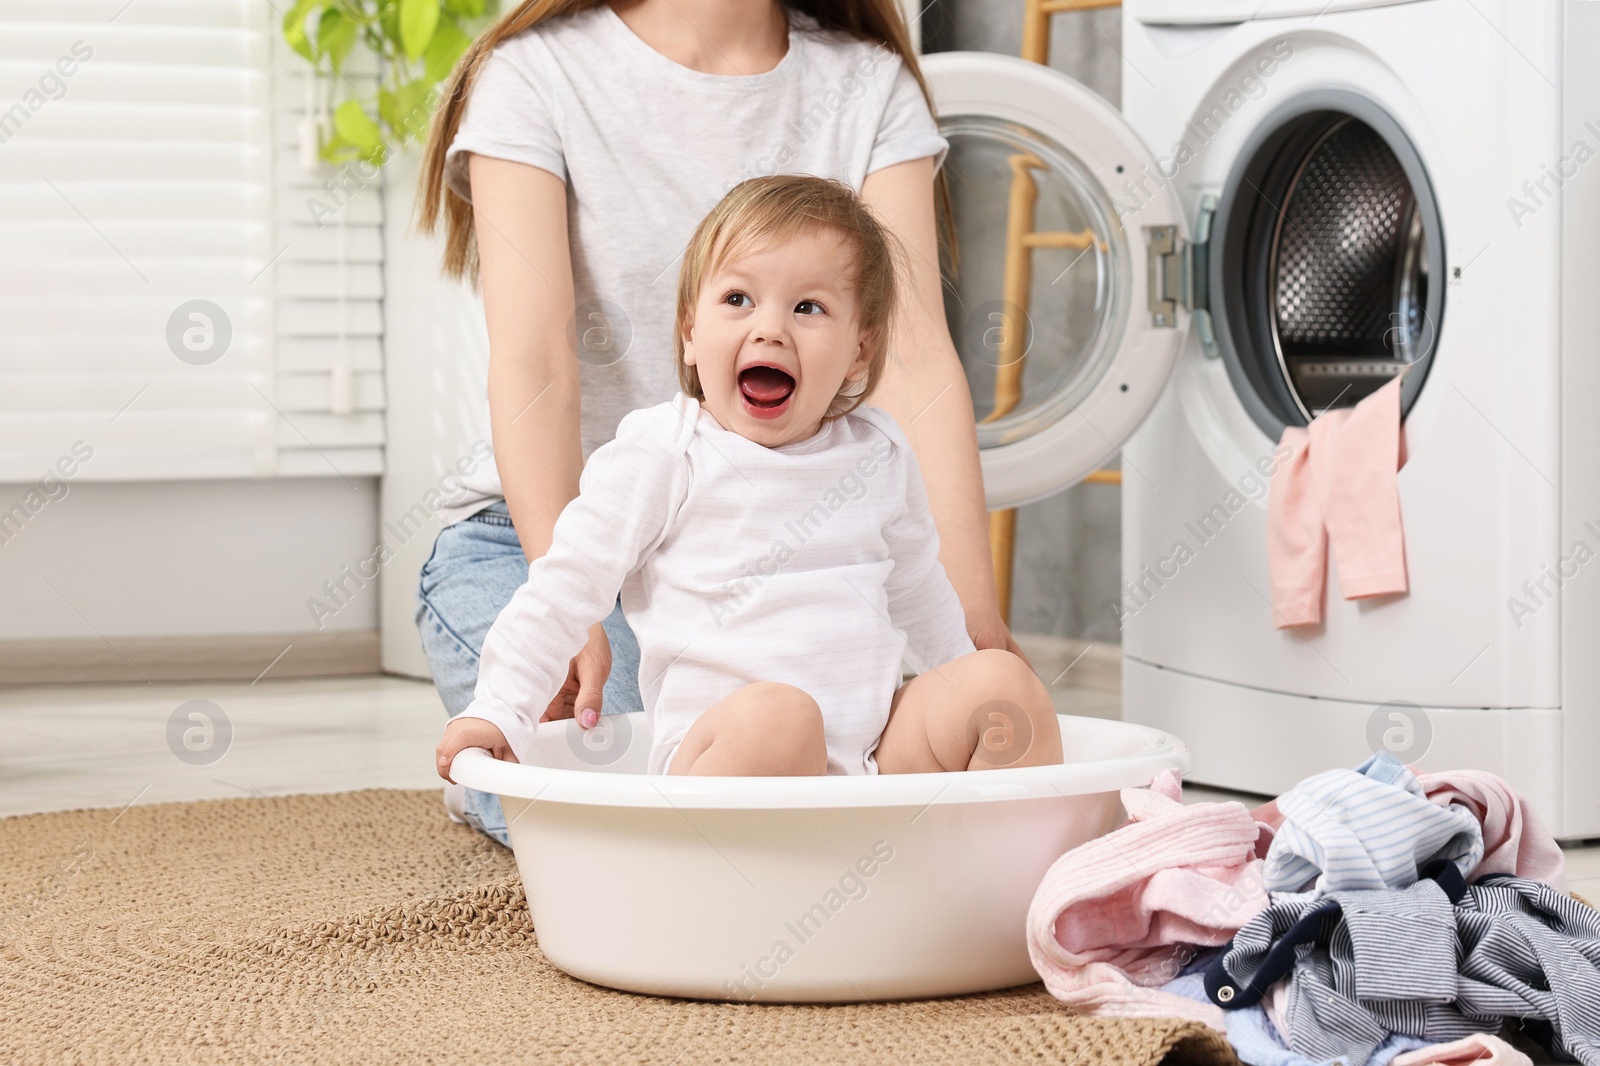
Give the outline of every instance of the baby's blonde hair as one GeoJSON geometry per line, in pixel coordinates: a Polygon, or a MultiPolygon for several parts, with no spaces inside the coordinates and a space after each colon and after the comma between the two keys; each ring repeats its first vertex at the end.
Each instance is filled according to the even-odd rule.
{"type": "Polygon", "coordinates": [[[900,298],[896,271],[905,254],[897,239],[848,185],[835,180],[806,175],[779,175],[749,179],[734,187],[700,222],[686,249],[678,283],[675,351],[681,386],[686,394],[703,401],[704,394],[696,367],[685,363],[684,333],[688,329],[704,281],[724,263],[749,252],[787,241],[818,228],[836,233],[855,251],[852,284],[857,304],[857,319],[867,356],[867,372],[857,383],[846,382],[827,410],[824,421],[835,419],[855,409],[870,395],[881,378],[889,352],[892,323],[900,298]]]}

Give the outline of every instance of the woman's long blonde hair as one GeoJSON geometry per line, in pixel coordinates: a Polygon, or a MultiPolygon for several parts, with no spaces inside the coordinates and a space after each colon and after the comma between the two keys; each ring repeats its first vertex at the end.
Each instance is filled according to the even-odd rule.
{"type": "MultiPolygon", "coordinates": [[[[526,0],[503,15],[468,48],[445,85],[442,102],[432,124],[421,171],[415,224],[425,235],[435,233],[442,219],[447,233],[443,267],[446,276],[477,281],[478,265],[472,205],[451,189],[447,195],[445,165],[447,150],[455,137],[478,72],[485,60],[500,43],[546,20],[591,9],[609,0],[526,0]]],[[[822,30],[838,30],[863,40],[881,43],[899,55],[920,86],[932,112],[934,103],[909,41],[909,34],[896,0],[778,0],[815,18],[822,30]]],[[[941,242],[955,259],[952,206],[946,175],[941,168],[935,179],[936,205],[941,242]]]]}

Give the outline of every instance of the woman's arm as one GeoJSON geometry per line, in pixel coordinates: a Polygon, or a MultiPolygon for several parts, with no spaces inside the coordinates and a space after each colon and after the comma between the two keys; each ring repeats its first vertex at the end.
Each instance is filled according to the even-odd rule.
{"type": "Polygon", "coordinates": [[[968,386],[945,318],[937,253],[932,156],[882,168],[866,176],[861,196],[900,239],[909,257],[910,277],[903,280],[902,308],[895,322],[896,340],[887,369],[869,402],[890,411],[916,452],[940,540],[940,559],[962,605],[973,642],[979,648],[1002,647],[1022,655],[999,613],[972,403],[968,386]]]}
{"type": "MultiPolygon", "coordinates": [[[[554,524],[565,505],[577,495],[582,462],[578,360],[566,333],[575,309],[564,180],[544,168],[472,153],[469,164],[482,289],[490,348],[488,395],[496,463],[508,508],[524,554],[531,563],[549,549],[554,524]]],[[[599,622],[590,628],[588,641],[570,663],[567,680],[545,713],[548,719],[577,716],[586,728],[600,711],[611,662],[609,643],[599,622]]]]}
{"type": "Polygon", "coordinates": [[[556,518],[577,492],[581,468],[579,365],[565,334],[574,309],[565,181],[545,169],[473,153],[469,166],[482,287],[490,349],[488,393],[495,457],[508,508],[525,555],[530,562],[546,553],[556,518]]]}
{"type": "Polygon", "coordinates": [[[925,486],[914,451],[897,441],[895,450],[904,467],[904,496],[902,512],[883,529],[883,537],[894,564],[884,584],[891,622],[907,636],[906,659],[919,674],[974,651],[959,599],[936,552],[937,530],[928,505],[925,486]]]}

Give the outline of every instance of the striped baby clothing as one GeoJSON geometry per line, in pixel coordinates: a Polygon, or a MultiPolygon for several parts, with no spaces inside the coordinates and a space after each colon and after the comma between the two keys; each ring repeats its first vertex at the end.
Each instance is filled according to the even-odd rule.
{"type": "Polygon", "coordinates": [[[1276,801],[1283,819],[1266,857],[1264,876],[1268,892],[1324,894],[1337,891],[1408,887],[1417,880],[1419,868],[1435,858],[1454,862],[1464,876],[1473,872],[1484,854],[1481,822],[1464,805],[1431,803],[1416,777],[1389,752],[1380,750],[1354,770],[1332,770],[1306,779],[1276,801]]]}
{"type": "MultiPolygon", "coordinates": [[[[1260,1003],[1245,1008],[1220,1012],[1225,1021],[1227,1039],[1241,1062],[1254,1066],[1351,1066],[1339,1058],[1317,1059],[1291,1050],[1260,1003]]],[[[1214,960],[1209,953],[1192,964],[1196,971],[1186,973],[1161,987],[1161,992],[1209,1004],[1204,982],[1204,970],[1214,960]]],[[[1373,1051],[1366,1066],[1388,1066],[1403,1056],[1432,1046],[1426,1039],[1392,1033],[1373,1051]]],[[[1531,1066],[1531,1063],[1485,1063],[1476,1066],[1531,1066]]],[[[1474,1066],[1471,1062],[1460,1066],[1474,1066]]]]}
{"type": "Polygon", "coordinates": [[[1253,1006],[1273,983],[1288,978],[1285,1018],[1291,1049],[1314,1060],[1341,1058],[1351,1066],[1362,1066],[1393,1032],[1439,1042],[1499,1031],[1506,1018],[1518,1018],[1553,1051],[1575,1057],[1587,1066],[1600,1066],[1600,913],[1538,881],[1493,874],[1469,886],[1454,863],[1442,860],[1428,866],[1426,878],[1407,888],[1336,892],[1321,898],[1279,899],[1244,925],[1205,977],[1210,1000],[1227,1011],[1253,1006]]]}
{"type": "Polygon", "coordinates": [[[629,413],[613,440],[595,451],[582,472],[579,495],[558,516],[548,553],[530,563],[528,579],[498,617],[485,641],[474,700],[462,716],[483,718],[499,727],[519,760],[527,760],[537,721],[566,678],[569,662],[618,596],[641,649],[640,690],[652,730],[648,773],[663,774],[678,743],[700,713],[747,684],[766,680],[794,685],[814,697],[824,714],[829,774],[876,774],[874,754],[906,659],[919,672],[974,651],[962,609],[938,558],[938,541],[914,455],[891,415],[868,407],[826,423],[810,438],[771,449],[725,429],[695,400],[680,392],[672,401],[629,413]]]}

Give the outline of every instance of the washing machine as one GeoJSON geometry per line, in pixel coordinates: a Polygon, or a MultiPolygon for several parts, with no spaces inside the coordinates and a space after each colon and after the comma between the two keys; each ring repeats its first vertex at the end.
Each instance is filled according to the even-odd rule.
{"type": "Polygon", "coordinates": [[[1009,56],[938,52],[923,60],[951,152],[945,164],[956,212],[959,257],[948,264],[946,308],[973,394],[989,505],[998,509],[1040,499],[1120,458],[1123,527],[1121,592],[1105,609],[1117,617],[1123,646],[1123,717],[1181,735],[1193,752],[1192,782],[1272,795],[1321,770],[1355,765],[1380,746],[1425,769],[1479,768],[1506,777],[1561,839],[1600,835],[1600,510],[1600,67],[1600,0],[1127,0],[1122,11],[1122,110],[1059,73],[1009,56]],[[1322,625],[1276,628],[1267,565],[1267,494],[1283,429],[1363,398],[1402,373],[1404,464],[1398,475],[1410,589],[1404,595],[1345,601],[1331,559],[1322,625]]]}

